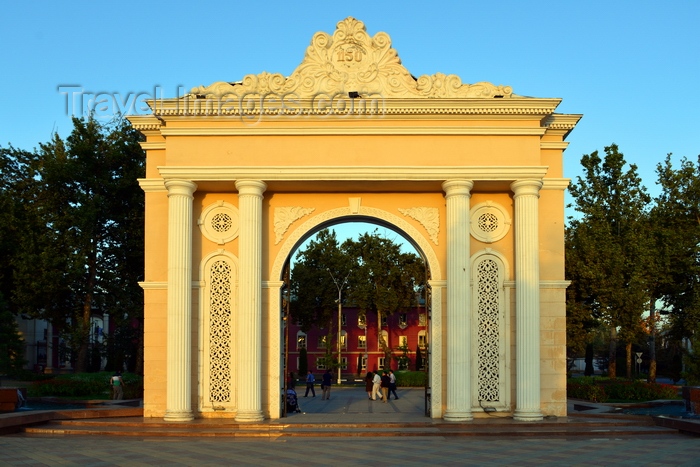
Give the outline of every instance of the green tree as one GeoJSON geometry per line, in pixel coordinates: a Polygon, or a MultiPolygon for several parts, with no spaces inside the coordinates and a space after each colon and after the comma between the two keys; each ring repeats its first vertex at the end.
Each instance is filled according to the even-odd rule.
{"type": "Polygon", "coordinates": [[[339,245],[334,231],[324,229],[317,234],[304,251],[298,251],[292,273],[292,291],[291,314],[305,332],[312,327],[327,329],[326,338],[327,359],[333,366],[339,363],[330,356],[336,347],[333,343],[337,336],[338,285],[342,287],[342,300],[344,304],[351,304],[359,308],[361,316],[375,315],[378,323],[378,338],[386,357],[386,361],[390,363],[392,348],[381,337],[381,319],[416,303],[417,292],[425,285],[425,267],[421,258],[411,253],[402,253],[400,246],[391,240],[380,236],[377,232],[362,234],[357,241],[350,239],[339,245]]]}
{"type": "Polygon", "coordinates": [[[326,363],[330,368],[336,364],[332,357],[333,349],[338,346],[334,344],[337,331],[338,290],[333,280],[335,278],[340,281],[343,301],[347,301],[348,282],[342,282],[352,270],[350,259],[342,254],[335,232],[324,229],[315,236],[304,250],[298,251],[291,275],[292,299],[290,305],[291,318],[296,321],[305,333],[312,327],[323,328],[326,332],[326,363]]]}
{"type": "Polygon", "coordinates": [[[380,236],[375,230],[372,234],[366,233],[360,236],[357,241],[347,240],[343,245],[343,251],[352,261],[354,265],[349,296],[350,302],[357,306],[361,316],[376,315],[377,323],[378,341],[385,354],[385,361],[390,362],[392,349],[382,336],[382,317],[386,317],[416,304],[419,291],[425,286],[426,275],[424,262],[420,257],[412,253],[402,253],[400,245],[387,238],[380,236]]]}
{"type": "MultiPolygon", "coordinates": [[[[696,164],[683,157],[678,169],[673,168],[670,153],[663,162],[657,165],[658,182],[662,191],[655,199],[655,205],[651,212],[651,223],[654,234],[654,248],[657,253],[654,259],[658,263],[653,292],[654,302],[651,309],[655,309],[657,299],[663,303],[663,309],[671,311],[667,319],[670,325],[667,338],[677,343],[679,348],[682,340],[697,338],[700,327],[700,156],[696,164]]],[[[686,368],[697,368],[698,366],[687,361],[686,368]]],[[[700,373],[694,379],[700,379],[700,373]]]]}
{"type": "Polygon", "coordinates": [[[570,296],[569,309],[579,314],[586,310],[592,319],[600,317],[610,328],[609,376],[615,378],[616,372],[617,338],[625,343],[628,377],[632,374],[632,345],[641,330],[641,315],[649,299],[647,280],[647,265],[645,261],[652,253],[648,234],[644,220],[647,215],[650,198],[638,177],[636,165],[632,164],[625,170],[626,161],[615,144],[605,147],[605,158],[601,160],[597,151],[583,156],[581,161],[584,171],[584,177],[578,177],[570,188],[575,210],[580,214],[580,218],[570,218],[567,239],[572,244],[567,247],[567,253],[575,256],[568,262],[567,275],[574,283],[574,294],[570,296]]]}
{"type": "Polygon", "coordinates": [[[13,314],[10,310],[8,303],[0,292],[0,375],[11,374],[21,369],[25,363],[24,356],[25,343],[19,332],[16,320],[13,314]]]}
{"type": "MultiPolygon", "coordinates": [[[[130,329],[142,316],[142,296],[137,283],[143,272],[143,194],[137,184],[137,178],[143,176],[145,158],[139,143],[142,137],[124,119],[104,125],[92,118],[82,119],[73,118],[74,129],[65,142],[56,134],[50,142],[41,145],[33,163],[36,173],[31,199],[36,222],[31,232],[26,232],[19,240],[19,252],[14,269],[15,285],[13,300],[22,312],[35,318],[46,319],[57,327],[75,355],[77,372],[88,370],[90,320],[94,312],[108,313],[119,330],[130,329]]],[[[139,354],[140,339],[129,335],[133,354],[139,354]]]]}

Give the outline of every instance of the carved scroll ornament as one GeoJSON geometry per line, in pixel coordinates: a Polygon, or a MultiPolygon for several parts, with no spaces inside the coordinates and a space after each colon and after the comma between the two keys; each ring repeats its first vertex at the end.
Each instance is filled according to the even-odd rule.
{"type": "Polygon", "coordinates": [[[275,244],[279,244],[281,240],[282,240],[290,225],[297,220],[309,214],[315,210],[315,208],[304,208],[296,206],[296,207],[291,206],[289,207],[278,207],[274,209],[274,229],[276,237],[275,244]]]}
{"type": "Polygon", "coordinates": [[[439,211],[437,208],[425,207],[416,207],[412,208],[406,209],[399,208],[398,210],[404,215],[412,218],[420,223],[425,228],[434,244],[438,246],[439,222],[439,211]]]}
{"type": "Polygon", "coordinates": [[[190,94],[211,98],[262,96],[272,94],[303,99],[327,95],[357,93],[356,97],[373,98],[476,98],[511,97],[513,89],[509,86],[498,86],[485,82],[465,85],[458,76],[439,73],[414,78],[402,64],[395,49],[391,48],[391,40],[387,33],[380,32],[371,37],[367,34],[364,23],[350,16],[336,24],[337,28],[333,35],[322,32],[315,33],[302,62],[288,78],[278,73],[263,72],[257,75],[246,75],[240,83],[216,82],[208,86],[200,86],[192,89],[190,94]]]}

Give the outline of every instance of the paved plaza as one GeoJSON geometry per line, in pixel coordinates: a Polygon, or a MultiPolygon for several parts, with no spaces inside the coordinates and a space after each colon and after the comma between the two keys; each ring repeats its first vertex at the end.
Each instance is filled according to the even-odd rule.
{"type": "MultiPolygon", "coordinates": [[[[594,433],[558,436],[539,435],[533,430],[525,436],[382,436],[304,437],[284,436],[259,438],[213,437],[176,437],[142,436],[10,434],[0,437],[0,465],[17,466],[112,466],[168,465],[173,466],[248,465],[331,465],[335,466],[358,465],[404,466],[413,465],[603,465],[695,466],[700,464],[700,438],[681,434],[673,430],[653,435],[619,434],[602,427],[594,433]]],[[[321,429],[330,429],[333,423],[357,423],[357,430],[368,430],[366,424],[389,422],[413,423],[428,420],[423,414],[424,404],[423,391],[415,389],[399,390],[400,399],[386,404],[379,401],[369,401],[361,388],[333,389],[330,401],[323,401],[318,393],[316,398],[300,398],[303,413],[291,414],[289,418],[267,422],[271,424],[316,424],[321,429]]],[[[529,425],[524,423],[521,428],[527,431],[529,425]]]]}
{"type": "Polygon", "coordinates": [[[654,438],[646,437],[609,438],[602,434],[598,437],[562,439],[518,438],[501,439],[485,438],[385,438],[379,439],[357,438],[282,438],[275,440],[173,438],[54,437],[15,435],[0,437],[0,465],[54,466],[59,465],[102,466],[121,465],[136,466],[157,465],[180,466],[241,465],[332,465],[336,466],[359,465],[405,466],[410,465],[582,465],[697,466],[700,461],[700,439],[681,435],[672,435],[654,438]]]}

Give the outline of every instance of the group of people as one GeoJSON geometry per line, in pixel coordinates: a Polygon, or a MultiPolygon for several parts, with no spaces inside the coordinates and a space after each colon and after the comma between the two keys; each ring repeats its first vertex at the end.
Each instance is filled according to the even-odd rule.
{"type": "Polygon", "coordinates": [[[396,401],[399,398],[396,392],[396,379],[393,370],[384,370],[380,376],[379,372],[372,373],[370,370],[365,377],[365,388],[368,395],[368,399],[377,400],[377,397],[385,403],[387,403],[392,393],[396,401]]]}
{"type": "MultiPolygon", "coordinates": [[[[365,389],[370,400],[381,400],[386,404],[391,398],[392,393],[395,400],[399,399],[396,390],[396,377],[393,370],[384,370],[382,373],[369,371],[365,377],[365,389]]],[[[296,380],[294,373],[290,373],[287,386],[288,406],[288,411],[300,411],[296,399],[296,393],[295,388],[296,380]],[[290,395],[293,395],[293,401],[290,401],[290,395]]],[[[322,395],[322,400],[330,400],[330,396],[332,383],[332,375],[329,369],[323,375],[321,383],[322,395]]],[[[316,397],[314,385],[316,381],[313,373],[309,370],[305,378],[306,386],[306,391],[304,397],[308,397],[310,392],[312,397],[316,397]]]]}
{"type": "MultiPolygon", "coordinates": [[[[332,381],[332,374],[329,368],[323,375],[321,384],[322,394],[322,400],[329,400],[330,396],[332,381]]],[[[304,397],[308,397],[309,392],[312,392],[312,397],[316,397],[314,388],[315,380],[313,373],[309,370],[306,377],[306,391],[304,397]]]]}

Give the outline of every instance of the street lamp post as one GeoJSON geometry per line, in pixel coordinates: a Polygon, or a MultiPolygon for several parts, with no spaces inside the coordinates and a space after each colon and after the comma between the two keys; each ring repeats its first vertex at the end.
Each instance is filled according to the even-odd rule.
{"type": "Polygon", "coordinates": [[[338,330],[337,341],[338,361],[337,384],[340,385],[341,383],[341,338],[342,316],[342,288],[346,283],[350,273],[350,270],[343,280],[343,282],[339,285],[337,280],[333,275],[329,268],[325,268],[328,272],[336,286],[338,290],[338,330]]]}

